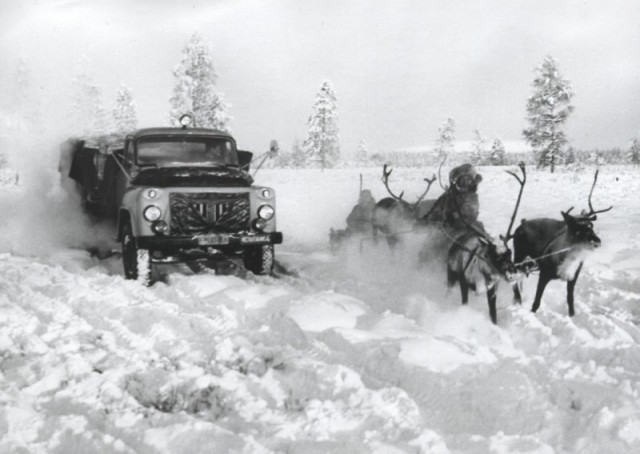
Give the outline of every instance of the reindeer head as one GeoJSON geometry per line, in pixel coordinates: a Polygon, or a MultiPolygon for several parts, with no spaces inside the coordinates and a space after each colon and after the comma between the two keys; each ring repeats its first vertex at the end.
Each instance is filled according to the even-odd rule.
{"type": "Polygon", "coordinates": [[[567,212],[561,212],[569,233],[569,237],[572,239],[574,244],[579,245],[588,249],[594,249],[601,246],[601,240],[595,233],[593,227],[593,222],[588,217],[580,216],[573,216],[568,213],[569,209],[567,212]]]}
{"type": "Polygon", "coordinates": [[[577,216],[573,216],[569,214],[573,207],[566,211],[561,211],[564,220],[571,238],[574,244],[590,250],[597,248],[601,246],[601,241],[594,231],[593,221],[597,220],[597,214],[609,211],[613,208],[612,206],[602,210],[594,210],[591,199],[597,180],[599,171],[596,170],[593,183],[589,195],[588,201],[589,211],[583,210],[581,214],[577,216]]]}
{"type": "Polygon", "coordinates": [[[487,249],[484,255],[488,263],[497,271],[499,275],[503,276],[505,280],[510,281],[514,279],[517,274],[517,270],[514,264],[512,251],[501,236],[499,241],[495,241],[492,237],[487,236],[478,237],[479,242],[487,249]]]}

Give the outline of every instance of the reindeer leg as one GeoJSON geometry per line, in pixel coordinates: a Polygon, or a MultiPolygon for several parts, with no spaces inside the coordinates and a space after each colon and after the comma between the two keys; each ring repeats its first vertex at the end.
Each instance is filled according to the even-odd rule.
{"type": "Polygon", "coordinates": [[[541,271],[538,282],[537,287],[536,293],[534,301],[532,308],[532,312],[536,312],[539,308],[541,301],[542,296],[547,284],[551,280],[551,276],[541,271]]]}
{"type": "Polygon", "coordinates": [[[493,281],[488,277],[485,282],[487,290],[487,297],[489,308],[490,317],[493,324],[497,324],[497,315],[496,302],[497,298],[496,293],[498,283],[493,281]]]}
{"type": "Polygon", "coordinates": [[[517,281],[512,284],[514,295],[514,303],[521,305],[522,303],[522,292],[521,285],[522,285],[521,281],[517,281]]]}
{"type": "Polygon", "coordinates": [[[457,281],[457,273],[456,273],[448,267],[447,272],[447,285],[450,290],[453,286],[454,286],[457,281]]]}
{"type": "Polygon", "coordinates": [[[464,277],[462,277],[458,279],[460,287],[461,292],[462,304],[465,305],[468,303],[468,299],[469,287],[468,283],[464,280],[464,277]]]}
{"type": "Polygon", "coordinates": [[[582,267],[583,263],[580,263],[576,271],[575,275],[573,279],[567,282],[567,300],[569,312],[569,316],[574,316],[574,291],[575,285],[582,267]]]}

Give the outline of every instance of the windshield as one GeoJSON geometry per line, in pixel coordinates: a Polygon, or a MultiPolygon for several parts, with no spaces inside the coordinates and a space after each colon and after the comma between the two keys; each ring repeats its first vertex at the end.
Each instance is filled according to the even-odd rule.
{"type": "Polygon", "coordinates": [[[201,166],[238,165],[238,157],[233,142],[226,138],[212,137],[181,137],[177,138],[165,137],[151,137],[140,139],[137,143],[137,164],[142,165],[173,166],[201,166]]]}

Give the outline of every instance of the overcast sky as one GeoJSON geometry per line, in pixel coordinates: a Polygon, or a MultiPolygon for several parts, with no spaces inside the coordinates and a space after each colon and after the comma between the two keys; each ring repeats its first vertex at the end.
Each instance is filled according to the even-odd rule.
{"type": "Polygon", "coordinates": [[[267,148],[271,139],[277,139],[287,148],[296,138],[303,140],[314,97],[324,79],[331,79],[338,98],[342,149],[349,154],[363,138],[372,152],[428,144],[436,138],[438,129],[449,116],[456,121],[456,138],[470,141],[476,128],[490,139],[519,140],[525,124],[525,107],[536,68],[547,54],[557,59],[562,75],[573,83],[575,112],[566,127],[572,144],[581,148],[628,147],[631,138],[640,134],[640,1],[518,0],[408,0],[404,1],[324,0],[198,0],[90,0],[0,0],[0,83],[8,87],[18,58],[23,58],[31,70],[48,118],[56,119],[68,115],[65,100],[78,62],[84,54],[94,66],[94,76],[110,109],[121,82],[133,89],[141,126],[165,124],[173,83],[172,69],[181,59],[181,50],[193,32],[199,32],[212,47],[215,68],[219,76],[217,88],[230,104],[233,132],[241,147],[260,151],[267,148]]]}

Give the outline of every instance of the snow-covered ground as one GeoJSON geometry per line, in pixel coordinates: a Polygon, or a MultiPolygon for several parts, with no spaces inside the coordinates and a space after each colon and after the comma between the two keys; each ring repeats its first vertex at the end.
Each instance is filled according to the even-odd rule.
{"type": "MultiPolygon", "coordinates": [[[[216,276],[211,270],[195,274],[183,267],[167,268],[165,280],[149,288],[124,280],[119,259],[94,259],[81,246],[104,237],[103,231],[95,236],[51,178],[40,177],[1,187],[0,266],[0,453],[65,453],[321,453],[640,453],[640,214],[640,171],[622,168],[603,168],[593,198],[595,207],[616,206],[595,222],[604,246],[588,259],[576,289],[576,317],[568,318],[564,284],[554,280],[546,290],[540,312],[530,313],[536,275],[525,282],[525,305],[513,306],[509,289],[502,285],[498,297],[498,326],[490,323],[485,296],[472,294],[469,306],[461,307],[457,290],[447,294],[441,268],[417,269],[415,264],[421,237],[406,237],[402,250],[392,257],[384,245],[350,244],[334,256],[328,251],[328,228],[341,226],[357,198],[360,170],[262,170],[256,180],[277,190],[279,225],[286,242],[277,249],[278,259],[288,272],[276,277],[216,276]]],[[[518,217],[559,216],[562,208],[585,209],[593,172],[548,174],[531,170],[518,217]]],[[[480,168],[485,180],[480,186],[481,220],[495,234],[505,232],[518,189],[513,179],[499,168],[480,168]]],[[[391,183],[414,197],[433,170],[395,169],[391,183]]],[[[364,183],[378,199],[386,194],[377,169],[364,170],[364,183]]]]}

